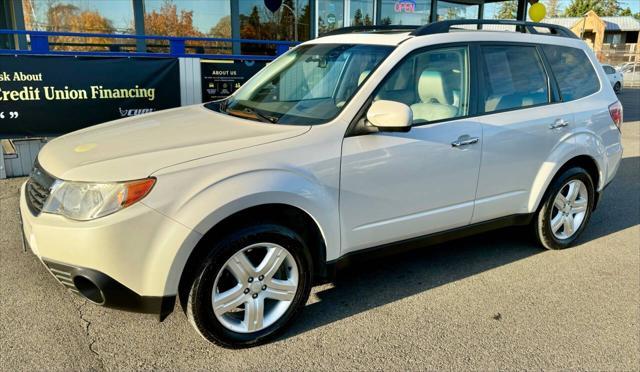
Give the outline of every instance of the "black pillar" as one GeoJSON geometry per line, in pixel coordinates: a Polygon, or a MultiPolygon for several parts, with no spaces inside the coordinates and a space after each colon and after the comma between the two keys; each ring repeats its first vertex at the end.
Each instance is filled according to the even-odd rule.
{"type": "MultiPolygon", "coordinates": [[[[231,16],[231,28],[232,32],[231,37],[234,39],[241,39],[240,28],[240,18],[239,1],[231,1],[231,6],[230,10],[231,16]]],[[[241,54],[241,47],[240,42],[232,42],[232,54],[237,55],[241,54]]]]}
{"type": "Polygon", "coordinates": [[[526,21],[526,16],[527,0],[518,0],[518,2],[516,20],[522,21],[526,21]]]}
{"type": "MultiPolygon", "coordinates": [[[[145,35],[145,26],[144,17],[145,11],[144,4],[144,0],[132,0],[132,4],[133,8],[134,17],[135,35],[145,35]]],[[[146,39],[136,39],[136,50],[141,53],[146,52],[146,39]]]]}
{"type": "Polygon", "coordinates": [[[430,15],[430,23],[436,22],[437,20],[437,4],[438,0],[431,0],[430,15]]]}

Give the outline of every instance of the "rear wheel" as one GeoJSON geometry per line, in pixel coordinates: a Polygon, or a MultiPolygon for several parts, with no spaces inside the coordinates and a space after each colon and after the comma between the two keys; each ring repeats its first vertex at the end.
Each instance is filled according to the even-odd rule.
{"type": "Polygon", "coordinates": [[[534,230],[539,242],[548,249],[562,249],[570,246],[584,229],[590,217],[594,201],[595,191],[592,179],[586,170],[578,166],[567,170],[562,175],[552,182],[541,207],[534,221],[534,230]]]}
{"type": "Polygon", "coordinates": [[[187,314],[191,323],[204,338],[222,346],[234,348],[254,346],[268,341],[281,333],[307,301],[310,291],[311,275],[311,261],[303,239],[295,232],[285,226],[266,224],[240,230],[223,240],[214,248],[201,267],[198,275],[191,286],[187,306],[187,314]]]}

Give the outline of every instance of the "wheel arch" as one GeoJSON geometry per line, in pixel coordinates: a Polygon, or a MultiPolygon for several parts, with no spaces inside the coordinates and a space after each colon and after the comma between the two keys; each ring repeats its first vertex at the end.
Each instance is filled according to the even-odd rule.
{"type": "Polygon", "coordinates": [[[550,184],[565,171],[570,168],[578,166],[586,170],[592,179],[594,184],[596,199],[594,202],[594,210],[597,204],[599,195],[598,189],[599,191],[603,177],[603,171],[595,157],[587,154],[580,154],[569,158],[562,163],[560,163],[550,171],[548,176],[545,176],[545,181],[542,188],[541,186],[535,187],[535,183],[539,183],[539,179],[544,171],[544,169],[541,170],[534,185],[534,191],[531,195],[529,209],[531,211],[537,211],[540,207],[542,201],[548,192],[550,184]]]}
{"type": "Polygon", "coordinates": [[[184,309],[186,302],[186,294],[197,273],[197,268],[211,248],[210,244],[217,237],[223,236],[231,232],[235,229],[255,223],[278,223],[290,228],[301,234],[307,244],[312,261],[312,273],[314,281],[321,281],[330,274],[327,270],[327,244],[318,222],[306,211],[294,205],[279,203],[257,205],[238,211],[228,216],[210,228],[202,237],[191,252],[182,269],[178,285],[178,297],[184,309]]]}

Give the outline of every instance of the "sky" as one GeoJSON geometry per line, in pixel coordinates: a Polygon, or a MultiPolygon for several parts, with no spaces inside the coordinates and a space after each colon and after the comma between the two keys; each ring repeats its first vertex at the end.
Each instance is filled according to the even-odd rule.
{"type": "MultiPolygon", "coordinates": [[[[129,29],[133,23],[133,12],[131,0],[60,0],[59,3],[71,3],[84,10],[98,10],[102,15],[111,20],[117,29],[123,31],[129,29]]],[[[175,0],[178,10],[194,10],[194,24],[201,31],[205,33],[219,21],[221,17],[229,14],[230,10],[229,0],[175,0]]],[[[241,13],[248,13],[254,5],[264,5],[263,0],[239,0],[241,13]]],[[[640,12],[640,0],[621,0],[623,8],[630,7],[633,13],[640,12]]],[[[146,11],[159,10],[164,0],[145,0],[146,11]]],[[[32,0],[40,14],[38,18],[42,19],[44,11],[49,0],[32,0]]],[[[485,8],[485,14],[493,14],[496,4],[487,4],[485,8]]],[[[561,0],[561,9],[569,4],[571,0],[561,0]]],[[[306,0],[301,0],[300,3],[306,3],[306,0]]]]}

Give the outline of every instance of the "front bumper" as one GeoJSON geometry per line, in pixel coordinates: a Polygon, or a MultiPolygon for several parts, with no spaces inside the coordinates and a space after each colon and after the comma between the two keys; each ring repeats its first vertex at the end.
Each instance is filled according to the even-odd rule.
{"type": "Polygon", "coordinates": [[[173,308],[182,268],[175,265],[176,252],[186,244],[195,244],[200,235],[141,203],[135,204],[117,213],[91,221],[73,221],[61,216],[43,213],[35,217],[26,205],[25,186],[21,188],[20,211],[25,244],[42,262],[56,279],[69,290],[102,306],[137,312],[167,315],[173,308]]]}
{"type": "Polygon", "coordinates": [[[87,299],[93,303],[107,307],[128,311],[143,313],[159,314],[162,319],[172,311],[175,303],[175,296],[141,296],[109,276],[96,270],[73,266],[46,260],[41,260],[50,272],[61,284],[72,292],[87,299]]]}

